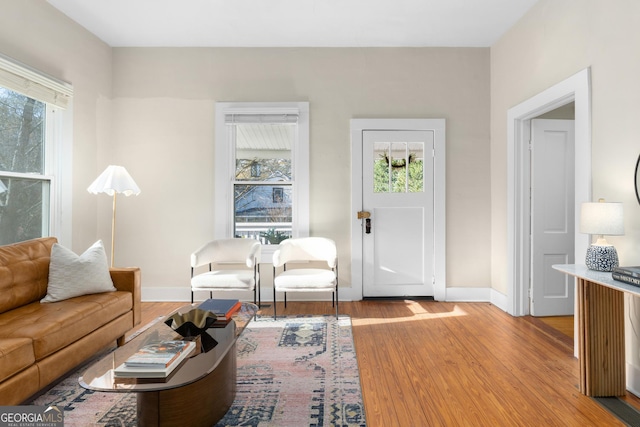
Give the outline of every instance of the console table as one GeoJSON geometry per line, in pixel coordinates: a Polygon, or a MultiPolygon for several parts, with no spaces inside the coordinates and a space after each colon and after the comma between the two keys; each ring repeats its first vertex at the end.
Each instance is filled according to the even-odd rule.
{"type": "Polygon", "coordinates": [[[589,270],[585,265],[564,264],[566,265],[554,265],[553,268],[566,274],[576,277],[578,305],[578,355],[580,370],[580,391],[585,395],[595,397],[620,396],[626,393],[624,315],[624,293],[640,296],[640,288],[612,279],[611,273],[589,270]]]}

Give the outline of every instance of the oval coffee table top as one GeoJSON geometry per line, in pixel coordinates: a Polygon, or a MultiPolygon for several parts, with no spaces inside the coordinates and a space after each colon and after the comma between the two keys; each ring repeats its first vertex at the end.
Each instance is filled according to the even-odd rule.
{"type": "MultiPolygon", "coordinates": [[[[242,303],[241,309],[233,315],[233,320],[222,327],[208,328],[207,333],[219,343],[212,349],[205,353],[201,352],[187,358],[166,378],[127,378],[115,377],[113,371],[142,347],[147,344],[165,340],[181,339],[180,335],[164,323],[164,318],[157,321],[144,331],[124,345],[115,349],[88,367],[79,379],[80,385],[87,389],[99,391],[122,392],[137,392],[165,390],[184,386],[200,379],[212,372],[218,365],[234,345],[237,339],[248,324],[254,317],[258,309],[256,305],[249,303],[242,303]]],[[[184,313],[196,307],[197,303],[192,305],[187,305],[171,313],[168,317],[176,313],[184,313]]]]}

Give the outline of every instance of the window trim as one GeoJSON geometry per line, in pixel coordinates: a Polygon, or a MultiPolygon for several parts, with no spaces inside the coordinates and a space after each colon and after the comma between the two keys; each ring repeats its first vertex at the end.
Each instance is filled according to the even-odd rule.
{"type": "MultiPolygon", "coordinates": [[[[309,163],[309,102],[217,102],[215,114],[214,187],[214,238],[227,238],[233,236],[233,200],[232,183],[235,170],[234,153],[230,129],[225,123],[225,116],[229,114],[298,114],[298,121],[296,139],[292,152],[292,171],[294,183],[292,194],[292,237],[305,237],[309,235],[309,190],[310,186],[309,163]]],[[[278,245],[262,245],[262,256],[268,256],[274,252],[278,245]]]]}

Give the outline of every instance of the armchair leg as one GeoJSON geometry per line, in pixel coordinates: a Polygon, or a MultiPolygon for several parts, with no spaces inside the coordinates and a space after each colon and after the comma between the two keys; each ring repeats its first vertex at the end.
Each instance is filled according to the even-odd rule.
{"type": "Polygon", "coordinates": [[[257,294],[257,304],[260,309],[261,305],[260,284],[260,270],[259,263],[255,263],[254,270],[254,305],[256,302],[256,292],[257,294]]]}
{"type": "Polygon", "coordinates": [[[284,306],[286,309],[287,305],[287,294],[285,291],[284,296],[284,306]]]}
{"type": "Polygon", "coordinates": [[[273,267],[273,276],[274,280],[273,287],[273,306],[274,320],[276,320],[276,292],[275,283],[276,273],[276,269],[277,268],[273,267]]]}
{"type": "Polygon", "coordinates": [[[191,302],[193,305],[194,299],[194,292],[192,289],[191,294],[191,302]]]}

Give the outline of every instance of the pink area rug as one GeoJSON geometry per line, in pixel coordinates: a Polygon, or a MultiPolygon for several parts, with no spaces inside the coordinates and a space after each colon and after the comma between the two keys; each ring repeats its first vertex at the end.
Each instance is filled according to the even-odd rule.
{"type": "MultiPolygon", "coordinates": [[[[282,317],[274,321],[272,317],[258,317],[251,322],[237,342],[238,358],[237,394],[232,408],[216,426],[294,427],[313,426],[366,426],[357,362],[353,342],[350,317],[342,316],[337,320],[332,316],[282,317]]],[[[78,385],[77,378],[82,374],[79,370],[30,403],[36,405],[56,405],[64,408],[65,426],[136,426],[136,397],[132,394],[89,392],[78,385]]]]}

